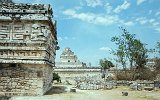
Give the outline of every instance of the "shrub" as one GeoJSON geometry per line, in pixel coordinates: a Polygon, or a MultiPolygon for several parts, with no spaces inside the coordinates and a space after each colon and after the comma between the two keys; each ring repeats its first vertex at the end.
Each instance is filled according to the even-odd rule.
{"type": "Polygon", "coordinates": [[[116,72],[116,76],[117,80],[133,80],[133,72],[129,71],[131,70],[123,71],[121,70],[116,72]]]}
{"type": "Polygon", "coordinates": [[[56,80],[58,82],[60,82],[60,75],[59,77],[58,73],[53,73],[53,81],[56,80]]]}
{"type": "Polygon", "coordinates": [[[121,70],[116,72],[116,76],[117,80],[131,80],[129,81],[134,80],[154,80],[155,78],[155,73],[148,68],[144,68],[140,70],[131,69],[133,70],[121,70]]]}

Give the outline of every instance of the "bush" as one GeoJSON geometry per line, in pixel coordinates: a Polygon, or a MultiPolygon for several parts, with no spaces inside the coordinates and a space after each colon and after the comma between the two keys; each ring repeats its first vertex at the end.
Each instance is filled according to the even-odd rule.
{"type": "Polygon", "coordinates": [[[140,70],[131,69],[133,70],[121,70],[116,72],[116,76],[117,80],[130,80],[128,81],[135,80],[154,80],[155,78],[155,73],[148,68],[144,68],[140,70]]]}
{"type": "Polygon", "coordinates": [[[58,82],[60,82],[60,75],[59,77],[58,73],[53,73],[53,81],[56,80],[58,82]]]}
{"type": "Polygon", "coordinates": [[[119,80],[133,80],[133,74],[134,76],[133,72],[132,72],[129,70],[123,71],[125,70],[121,71],[123,70],[119,71],[117,71],[116,74],[116,79],[119,80]]]}
{"type": "Polygon", "coordinates": [[[136,72],[134,76],[134,80],[138,80],[136,79],[143,80],[154,80],[155,78],[155,73],[148,68],[144,68],[140,70],[141,71],[136,72]]]}
{"type": "Polygon", "coordinates": [[[155,60],[155,64],[154,67],[155,71],[153,71],[157,74],[160,74],[160,58],[156,58],[155,60]]]}

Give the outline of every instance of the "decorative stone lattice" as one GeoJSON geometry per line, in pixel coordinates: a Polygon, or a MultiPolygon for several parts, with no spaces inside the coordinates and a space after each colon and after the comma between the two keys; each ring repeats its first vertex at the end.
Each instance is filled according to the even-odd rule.
{"type": "Polygon", "coordinates": [[[56,21],[52,22],[52,9],[50,5],[24,4],[20,4],[9,2],[5,3],[6,0],[0,0],[4,3],[0,3],[0,95],[4,96],[9,95],[9,96],[14,95],[43,95],[49,88],[50,90],[52,79],[52,72],[53,68],[55,65],[55,55],[57,47],[56,25],[56,21]]]}

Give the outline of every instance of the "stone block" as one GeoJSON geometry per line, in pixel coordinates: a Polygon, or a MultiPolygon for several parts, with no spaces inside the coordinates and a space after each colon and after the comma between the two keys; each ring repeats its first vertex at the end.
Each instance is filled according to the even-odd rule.
{"type": "Polygon", "coordinates": [[[29,90],[30,89],[27,85],[25,88],[25,90],[29,90]]]}
{"type": "Polygon", "coordinates": [[[71,88],[70,91],[71,92],[76,92],[76,89],[75,88],[71,88]]]}
{"type": "Polygon", "coordinates": [[[155,89],[152,87],[144,87],[144,90],[149,91],[151,91],[155,89]]]}
{"type": "Polygon", "coordinates": [[[122,96],[128,96],[128,92],[122,92],[122,96]]]}

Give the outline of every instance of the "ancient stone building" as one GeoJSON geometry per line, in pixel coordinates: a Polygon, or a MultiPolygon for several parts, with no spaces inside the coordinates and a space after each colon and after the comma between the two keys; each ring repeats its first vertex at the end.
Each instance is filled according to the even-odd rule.
{"type": "Polygon", "coordinates": [[[51,88],[52,84],[52,76],[53,68],[55,65],[55,55],[57,46],[56,27],[56,22],[52,20],[52,9],[50,5],[36,4],[20,4],[14,3],[10,0],[1,0],[0,3],[0,94],[1,96],[24,95],[42,95],[51,88]]]}
{"type": "Polygon", "coordinates": [[[54,72],[59,74],[61,78],[62,82],[69,81],[69,82],[74,84],[74,79],[77,77],[79,77],[92,76],[101,74],[101,68],[97,67],[87,67],[85,63],[78,60],[78,58],[70,48],[65,48],[61,55],[60,56],[60,62],[56,62],[56,67],[54,71],[54,72]]]}
{"type": "Polygon", "coordinates": [[[62,63],[63,62],[75,62],[73,63],[77,62],[81,62],[77,59],[77,56],[73,54],[75,53],[71,51],[70,48],[65,48],[60,57],[62,63]]]}
{"type": "Polygon", "coordinates": [[[71,67],[70,68],[76,67],[77,68],[81,67],[79,68],[83,67],[86,67],[86,64],[82,62],[79,61],[77,57],[74,53],[73,50],[72,52],[70,48],[65,48],[61,55],[60,56],[60,62],[56,62],[56,65],[59,69],[59,67],[67,68],[71,67]]]}

